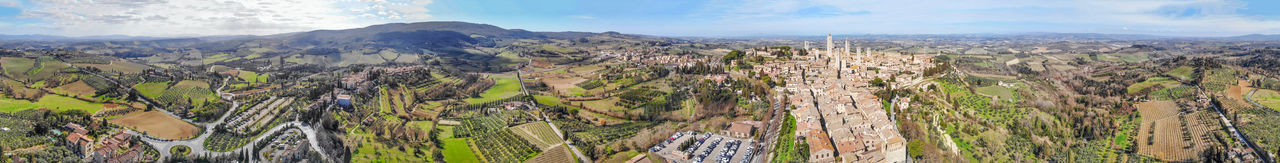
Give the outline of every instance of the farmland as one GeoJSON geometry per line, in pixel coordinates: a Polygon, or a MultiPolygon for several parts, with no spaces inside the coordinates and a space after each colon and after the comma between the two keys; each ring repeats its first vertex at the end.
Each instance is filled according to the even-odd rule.
{"type": "Polygon", "coordinates": [[[551,128],[546,122],[534,122],[530,123],[524,124],[509,128],[512,132],[518,135],[522,138],[536,145],[543,150],[547,150],[553,146],[563,142],[563,138],[560,138],[551,128]]]}
{"type": "Polygon", "coordinates": [[[1190,79],[1192,73],[1194,72],[1195,68],[1187,66],[1182,66],[1177,68],[1176,68],[1166,73],[1168,74],[1168,75],[1179,78],[1181,80],[1185,80],[1190,79]]]}
{"type": "Polygon", "coordinates": [[[1179,112],[1179,107],[1171,101],[1156,101],[1137,104],[1142,119],[1136,139],[1138,153],[1168,161],[1189,161],[1198,159],[1197,151],[1201,151],[1213,145],[1211,134],[1218,130],[1217,119],[1213,113],[1202,111],[1186,114],[1179,112]]]}
{"type": "Polygon", "coordinates": [[[1163,86],[1165,88],[1174,88],[1182,84],[1178,82],[1165,77],[1151,77],[1140,83],[1136,83],[1127,87],[1127,93],[1135,93],[1152,86],[1159,85],[1163,86]]]}
{"type": "Polygon", "coordinates": [[[1275,110],[1280,111],[1280,92],[1273,90],[1264,89],[1260,89],[1251,97],[1254,101],[1262,105],[1275,110]]]}
{"type": "Polygon", "coordinates": [[[237,78],[238,78],[242,81],[249,83],[251,85],[259,83],[264,83],[268,81],[269,74],[260,74],[255,72],[249,71],[244,71],[242,70],[237,73],[237,78]]]}
{"type": "Polygon", "coordinates": [[[571,163],[577,161],[575,157],[571,152],[567,146],[563,145],[559,145],[545,150],[539,155],[530,159],[525,162],[538,163],[571,163]]]}
{"type": "Polygon", "coordinates": [[[53,90],[61,91],[66,94],[74,96],[87,97],[95,95],[97,90],[89,85],[82,81],[79,81],[68,84],[54,88],[53,90]]]}
{"type": "Polygon", "coordinates": [[[480,94],[480,97],[476,98],[468,98],[464,100],[468,103],[473,104],[477,104],[489,102],[507,98],[520,94],[520,85],[519,80],[515,79],[514,75],[491,75],[490,78],[495,81],[495,85],[480,94]]]}
{"type": "Polygon", "coordinates": [[[184,80],[170,86],[170,82],[152,82],[140,83],[134,86],[142,95],[155,100],[158,102],[171,105],[190,105],[198,107],[210,101],[219,100],[211,89],[209,84],[201,81],[189,80],[184,80]]]}
{"type": "Polygon", "coordinates": [[[27,75],[27,71],[32,68],[35,64],[35,60],[30,58],[10,57],[2,57],[0,60],[0,65],[2,65],[5,74],[12,77],[17,78],[23,78],[27,75]]]}
{"type": "Polygon", "coordinates": [[[148,66],[136,63],[120,60],[114,60],[106,64],[73,64],[73,65],[85,67],[91,67],[96,68],[105,72],[108,72],[124,74],[136,74],[141,73],[144,69],[148,69],[148,66]]]}
{"type": "Polygon", "coordinates": [[[4,112],[11,113],[23,110],[42,108],[58,111],[77,110],[85,111],[87,113],[94,113],[103,108],[103,104],[85,101],[69,97],[58,95],[46,95],[34,102],[24,100],[0,98],[0,112],[4,112]]]}
{"type": "Polygon", "coordinates": [[[191,124],[164,113],[157,111],[149,111],[145,112],[137,112],[117,118],[108,120],[108,122],[131,128],[147,135],[158,138],[174,140],[179,140],[193,138],[200,133],[200,129],[191,124]]]}

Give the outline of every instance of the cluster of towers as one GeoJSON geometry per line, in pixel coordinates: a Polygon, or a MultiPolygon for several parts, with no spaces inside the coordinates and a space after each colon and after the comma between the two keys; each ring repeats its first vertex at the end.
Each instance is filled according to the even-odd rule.
{"type": "MultiPolygon", "coordinates": [[[[860,47],[856,48],[850,48],[851,44],[848,38],[845,38],[844,42],[844,46],[839,53],[836,53],[835,45],[831,34],[828,34],[827,38],[826,43],[825,55],[814,55],[814,60],[821,59],[818,57],[825,56],[830,58],[828,59],[835,59],[832,61],[836,62],[835,67],[843,67],[844,63],[843,60],[843,56],[852,56],[860,62],[861,58],[866,56],[870,56],[870,50],[868,47],[864,52],[864,49],[860,47]],[[850,52],[854,52],[851,55],[850,52]]],[[[811,48],[808,41],[804,41],[804,49],[809,49],[811,48]]]]}

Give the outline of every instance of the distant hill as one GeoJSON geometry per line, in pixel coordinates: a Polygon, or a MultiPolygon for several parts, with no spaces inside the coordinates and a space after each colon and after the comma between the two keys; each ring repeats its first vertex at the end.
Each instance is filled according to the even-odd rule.
{"type": "Polygon", "coordinates": [[[1267,35],[1261,34],[1252,34],[1250,35],[1246,35],[1230,37],[1227,37],[1228,39],[1243,40],[1268,41],[1280,41],[1280,34],[1267,35]]]}
{"type": "Polygon", "coordinates": [[[0,35],[0,40],[11,41],[19,40],[36,41],[73,41],[96,40],[147,40],[164,39],[168,39],[165,37],[156,37],[138,36],[116,35],[91,36],[73,37],[50,35],[40,35],[0,35]]]}

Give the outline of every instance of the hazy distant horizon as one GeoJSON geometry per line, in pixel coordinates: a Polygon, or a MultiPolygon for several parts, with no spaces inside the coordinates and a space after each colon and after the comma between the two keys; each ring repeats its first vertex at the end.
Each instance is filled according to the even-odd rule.
{"type": "Polygon", "coordinates": [[[1254,34],[1280,34],[1280,1],[1259,0],[1165,1],[1129,1],[1119,2],[1099,0],[1050,1],[1016,1],[982,0],[963,1],[921,0],[892,2],[820,0],[788,1],[741,0],[684,1],[638,1],[606,2],[571,0],[536,1],[446,0],[333,1],[323,0],[303,0],[288,4],[262,0],[216,2],[194,1],[119,2],[111,1],[72,1],[0,0],[0,35],[41,34],[67,36],[87,36],[118,35],[164,37],[183,37],[237,35],[265,35],[307,31],[357,28],[376,24],[433,21],[458,21],[496,25],[504,28],[537,31],[573,31],[596,32],[615,31],[623,33],[660,36],[695,37],[733,37],[771,35],[823,35],[827,33],[872,34],[1072,33],[1143,34],[1166,36],[1234,36],[1254,34]]]}

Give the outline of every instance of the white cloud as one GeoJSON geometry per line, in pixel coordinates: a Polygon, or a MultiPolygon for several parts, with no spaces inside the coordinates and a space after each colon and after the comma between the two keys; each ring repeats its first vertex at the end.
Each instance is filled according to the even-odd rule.
{"type": "Polygon", "coordinates": [[[41,19],[47,27],[35,32],[69,35],[75,36],[121,34],[127,35],[170,36],[263,34],[272,34],[320,29],[332,29],[355,28],[368,25],[399,21],[421,21],[431,18],[426,9],[431,0],[375,1],[284,0],[139,0],[96,0],[92,1],[31,1],[31,7],[25,9],[20,17],[27,18],[41,19]],[[347,8],[349,6],[381,6],[373,9],[361,10],[347,8]]]}
{"type": "MultiPolygon", "coordinates": [[[[902,0],[892,1],[848,0],[807,0],[785,1],[763,0],[722,0],[699,15],[717,16],[710,24],[691,31],[715,31],[717,35],[735,35],[760,33],[789,34],[846,33],[895,33],[902,34],[925,33],[970,33],[1057,32],[1138,33],[1147,34],[1211,36],[1236,35],[1258,33],[1280,33],[1280,21],[1255,18],[1236,13],[1245,7],[1244,3],[1234,0],[1129,0],[1125,1],[1103,0],[1021,0],[1017,1],[999,0],[902,0]],[[834,15],[807,15],[803,14],[826,9],[837,10],[834,15]],[[723,29],[728,24],[736,28],[723,29]]],[[[692,33],[702,35],[707,33],[692,33]]]]}
{"type": "Polygon", "coordinates": [[[22,7],[21,3],[16,0],[0,0],[0,7],[5,7],[18,8],[22,7]]]}

